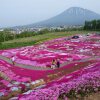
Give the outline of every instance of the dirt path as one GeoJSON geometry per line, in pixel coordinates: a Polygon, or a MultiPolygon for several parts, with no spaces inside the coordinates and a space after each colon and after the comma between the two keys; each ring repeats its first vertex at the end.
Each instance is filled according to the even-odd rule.
{"type": "MultiPolygon", "coordinates": [[[[28,65],[17,63],[15,63],[15,67],[16,66],[28,69],[35,70],[50,70],[51,68],[38,67],[28,65]]],[[[12,61],[10,59],[0,55],[0,59],[1,59],[9,63],[10,64],[12,64],[12,61]]]]}
{"type": "Polygon", "coordinates": [[[91,64],[95,63],[97,61],[95,60],[87,60],[89,61],[79,62],[76,66],[75,64],[77,63],[73,63],[69,64],[68,65],[58,69],[54,70],[54,72],[52,73],[48,73],[47,78],[47,80],[48,78],[47,83],[54,81],[52,80],[57,80],[63,76],[67,75],[74,72],[79,70],[85,68],[91,64]]]}
{"type": "Polygon", "coordinates": [[[100,92],[96,93],[94,93],[87,96],[89,97],[85,97],[84,100],[100,100],[100,92]]]}
{"type": "MultiPolygon", "coordinates": [[[[15,63],[15,67],[16,66],[28,69],[35,70],[52,70],[52,69],[48,67],[44,68],[45,67],[39,67],[27,65],[18,63],[15,63]]],[[[91,57],[93,58],[81,59],[83,60],[69,62],[67,61],[59,66],[62,67],[72,63],[73,63],[77,62],[75,63],[80,62],[85,62],[90,60],[94,60],[99,57],[91,57]]],[[[10,64],[12,64],[12,61],[10,59],[0,55],[0,59],[1,59],[9,63],[10,64]]]]}
{"type": "MultiPolygon", "coordinates": [[[[93,93],[88,95],[88,96],[78,98],[77,100],[96,100],[100,100],[100,92],[96,92],[98,93],[93,93]]],[[[69,99],[71,98],[67,99],[68,100],[76,100],[75,98],[69,99]]],[[[58,99],[61,100],[63,99],[58,99]]]]}

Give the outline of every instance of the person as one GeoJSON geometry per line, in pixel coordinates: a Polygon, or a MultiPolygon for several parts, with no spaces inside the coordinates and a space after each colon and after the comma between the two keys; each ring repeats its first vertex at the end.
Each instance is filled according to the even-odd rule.
{"type": "Polygon", "coordinates": [[[58,59],[56,63],[57,68],[61,67],[60,66],[60,61],[58,59]]]}
{"type": "Polygon", "coordinates": [[[56,66],[56,60],[54,58],[52,61],[51,68],[53,68],[53,70],[56,66]]]}
{"type": "Polygon", "coordinates": [[[15,56],[12,56],[11,61],[12,59],[12,64],[15,65],[15,56]]]}

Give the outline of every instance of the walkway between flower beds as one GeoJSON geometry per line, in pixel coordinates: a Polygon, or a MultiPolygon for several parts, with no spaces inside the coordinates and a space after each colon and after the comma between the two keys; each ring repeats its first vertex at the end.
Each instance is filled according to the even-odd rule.
{"type": "MultiPolygon", "coordinates": [[[[44,68],[41,67],[38,67],[27,65],[16,63],[15,62],[15,66],[17,66],[23,68],[34,70],[52,70],[52,69],[48,67],[46,68],[42,67],[44,68]]],[[[72,63],[79,62],[85,62],[90,60],[94,60],[99,57],[92,57],[94,58],[83,59],[78,61],[68,62],[66,61],[65,63],[61,64],[60,68],[61,67],[62,67],[72,63]]],[[[12,64],[11,60],[8,58],[4,57],[0,55],[0,59],[1,59],[8,62],[8,63],[12,64]]]]}
{"type": "MultiPolygon", "coordinates": [[[[38,67],[27,65],[16,63],[15,62],[15,66],[16,66],[28,69],[35,70],[50,70],[52,68],[45,68],[39,67],[41,68],[38,67]]],[[[11,60],[8,58],[1,56],[0,55],[0,59],[1,59],[8,62],[8,63],[12,64],[11,60]]]]}

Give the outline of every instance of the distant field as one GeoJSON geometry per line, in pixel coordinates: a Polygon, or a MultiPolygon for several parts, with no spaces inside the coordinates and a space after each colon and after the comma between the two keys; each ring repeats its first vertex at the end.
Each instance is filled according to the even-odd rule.
{"type": "MultiPolygon", "coordinates": [[[[76,34],[86,34],[90,32],[91,31],[70,31],[66,32],[56,32],[39,35],[35,35],[37,36],[23,38],[17,39],[12,40],[3,42],[0,46],[0,49],[4,49],[13,48],[25,46],[37,44],[39,44],[45,41],[57,38],[61,37],[70,36],[76,34]]],[[[93,34],[93,31],[92,32],[93,34]]]]}

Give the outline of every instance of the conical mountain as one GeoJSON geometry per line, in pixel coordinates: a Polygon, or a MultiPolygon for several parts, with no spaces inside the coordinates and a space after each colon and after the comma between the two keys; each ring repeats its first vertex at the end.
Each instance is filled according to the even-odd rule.
{"type": "Polygon", "coordinates": [[[64,25],[68,26],[75,25],[83,25],[86,20],[89,21],[89,20],[100,19],[100,14],[98,14],[92,11],[78,7],[72,7],[70,8],[58,15],[49,19],[38,23],[32,24],[29,26],[59,26],[64,25]]]}

